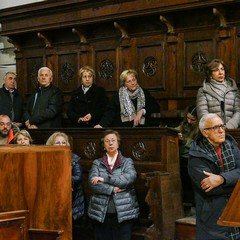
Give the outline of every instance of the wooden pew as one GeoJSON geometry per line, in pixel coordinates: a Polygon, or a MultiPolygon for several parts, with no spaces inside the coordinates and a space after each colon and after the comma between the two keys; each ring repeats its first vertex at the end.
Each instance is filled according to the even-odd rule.
{"type": "MultiPolygon", "coordinates": [[[[1,171],[0,178],[0,211],[2,215],[6,212],[14,216],[14,211],[25,209],[29,211],[29,222],[28,227],[24,226],[25,232],[25,237],[29,235],[29,238],[16,238],[20,240],[24,239],[35,240],[72,240],[72,209],[71,198],[72,194],[71,179],[71,152],[69,147],[49,146],[26,146],[6,145],[0,147],[0,167],[1,171]]],[[[8,238],[0,238],[4,240],[11,239],[9,235],[8,238]]],[[[7,226],[5,226],[5,231],[7,226]]]]}
{"type": "Polygon", "coordinates": [[[27,232],[29,224],[29,211],[27,210],[16,210],[18,211],[14,211],[2,212],[0,214],[0,239],[3,240],[10,240],[8,239],[15,240],[28,240],[28,232],[27,232]]]}
{"type": "MultiPolygon", "coordinates": [[[[137,191],[141,213],[133,234],[133,239],[154,239],[155,231],[161,232],[162,239],[173,239],[175,232],[175,220],[179,218],[183,217],[183,209],[181,196],[182,192],[180,177],[178,146],[178,136],[176,131],[165,128],[114,128],[121,134],[121,142],[120,149],[125,156],[131,157],[134,161],[138,176],[135,186],[137,191]],[[159,203],[155,205],[150,201],[144,198],[151,195],[158,196],[159,203]],[[154,229],[154,231],[147,231],[148,227],[154,229]],[[154,186],[154,193],[149,184],[154,186]],[[161,171],[162,175],[154,174],[161,171]],[[159,216],[153,218],[152,215],[159,216]]],[[[35,144],[44,144],[49,136],[56,131],[64,131],[72,140],[72,146],[73,152],[77,154],[81,157],[80,161],[84,171],[83,185],[87,200],[89,200],[90,192],[87,182],[88,172],[91,167],[93,160],[102,156],[103,150],[100,141],[104,129],[88,129],[67,128],[63,129],[32,129],[30,132],[35,144]]]]}

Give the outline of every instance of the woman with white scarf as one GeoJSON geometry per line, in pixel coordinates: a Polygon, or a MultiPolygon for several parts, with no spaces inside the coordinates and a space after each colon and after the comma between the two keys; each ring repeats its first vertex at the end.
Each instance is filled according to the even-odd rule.
{"type": "Polygon", "coordinates": [[[153,113],[159,113],[160,109],[159,105],[155,99],[151,95],[148,90],[141,88],[138,84],[137,77],[137,73],[134,69],[129,69],[122,72],[120,76],[120,80],[122,84],[122,87],[120,87],[119,91],[114,94],[103,116],[98,125],[95,126],[95,128],[110,127],[130,127],[145,126],[149,125],[148,121],[148,117],[153,113]]]}
{"type": "Polygon", "coordinates": [[[206,71],[206,78],[204,82],[202,87],[198,90],[197,99],[197,113],[199,120],[204,115],[208,113],[215,113],[219,115],[228,129],[234,129],[239,127],[240,123],[240,97],[238,88],[235,81],[228,77],[227,73],[226,66],[222,60],[217,59],[213,59],[207,66],[206,71]]]}

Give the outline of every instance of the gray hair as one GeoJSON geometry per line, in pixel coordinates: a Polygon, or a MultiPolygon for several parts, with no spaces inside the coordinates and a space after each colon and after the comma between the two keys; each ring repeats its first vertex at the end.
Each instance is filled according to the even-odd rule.
{"type": "Polygon", "coordinates": [[[204,116],[200,119],[199,124],[199,130],[202,131],[204,130],[205,126],[205,124],[209,119],[217,117],[220,118],[216,113],[210,113],[203,115],[204,116]]]}
{"type": "Polygon", "coordinates": [[[38,71],[38,78],[40,75],[42,70],[48,70],[50,72],[50,76],[53,77],[53,73],[52,70],[47,67],[41,67],[38,71]]]}

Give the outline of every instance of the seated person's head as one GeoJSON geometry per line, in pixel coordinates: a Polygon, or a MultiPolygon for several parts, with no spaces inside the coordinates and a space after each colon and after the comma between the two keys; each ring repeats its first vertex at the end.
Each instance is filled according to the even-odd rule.
{"type": "Polygon", "coordinates": [[[137,79],[137,73],[136,71],[132,69],[128,69],[128,70],[123,71],[120,76],[120,80],[123,86],[124,86],[129,90],[127,91],[134,92],[137,88],[138,84],[137,79]]]}
{"type": "Polygon", "coordinates": [[[95,76],[95,71],[89,66],[84,66],[86,67],[82,67],[79,71],[78,74],[82,84],[83,84],[84,87],[90,87],[92,84],[94,80],[95,76]]]}
{"type": "Polygon", "coordinates": [[[12,126],[12,123],[10,117],[6,115],[0,115],[0,137],[4,138],[7,137],[8,137],[9,132],[12,126]]]}
{"type": "Polygon", "coordinates": [[[52,134],[48,139],[46,143],[46,145],[55,145],[70,146],[69,139],[67,135],[65,133],[61,132],[56,132],[52,134]]]}
{"type": "Polygon", "coordinates": [[[187,106],[186,116],[186,120],[189,124],[194,125],[198,123],[197,115],[196,106],[196,105],[192,105],[188,107],[187,106]]]}
{"type": "Polygon", "coordinates": [[[14,143],[17,144],[24,145],[28,145],[32,144],[32,139],[30,133],[26,130],[22,130],[18,132],[17,132],[14,137],[14,143]]]}

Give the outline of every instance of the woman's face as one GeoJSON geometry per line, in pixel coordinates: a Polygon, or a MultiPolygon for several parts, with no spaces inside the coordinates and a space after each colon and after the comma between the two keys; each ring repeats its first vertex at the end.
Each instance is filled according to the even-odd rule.
{"type": "Polygon", "coordinates": [[[105,136],[104,139],[104,146],[106,150],[107,153],[110,154],[115,154],[118,150],[119,146],[117,138],[118,137],[114,134],[109,134],[105,136]]]}
{"type": "Polygon", "coordinates": [[[21,134],[19,134],[16,140],[16,143],[22,145],[30,145],[30,141],[29,138],[21,134]]]}
{"type": "Polygon", "coordinates": [[[124,84],[130,92],[134,92],[136,90],[137,86],[137,80],[134,74],[128,74],[126,77],[124,84]]]}
{"type": "Polygon", "coordinates": [[[84,71],[82,75],[82,79],[81,80],[84,87],[90,87],[92,85],[93,81],[93,76],[91,72],[89,71],[84,71]]]}
{"type": "Polygon", "coordinates": [[[224,66],[220,63],[216,68],[212,70],[212,78],[217,81],[219,82],[223,82],[225,79],[225,71],[224,66]]]}
{"type": "Polygon", "coordinates": [[[62,136],[58,136],[55,138],[54,145],[59,145],[66,146],[67,144],[67,143],[64,137],[62,136]]]}
{"type": "Polygon", "coordinates": [[[197,118],[193,115],[190,113],[188,113],[187,116],[187,122],[192,125],[197,123],[197,118]]]}

